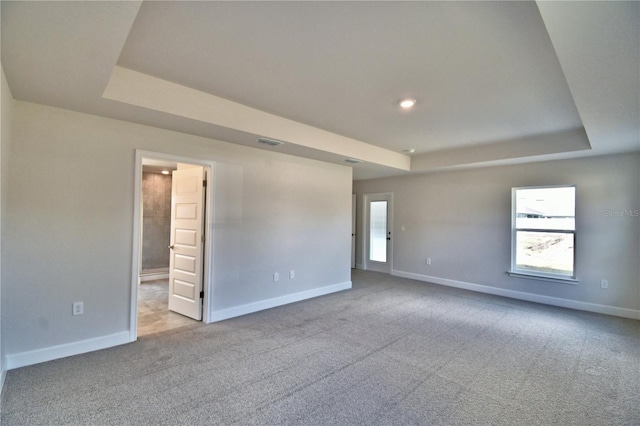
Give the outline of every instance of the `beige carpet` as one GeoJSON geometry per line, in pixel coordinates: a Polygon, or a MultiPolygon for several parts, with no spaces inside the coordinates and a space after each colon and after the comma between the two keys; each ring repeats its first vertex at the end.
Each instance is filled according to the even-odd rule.
{"type": "Polygon", "coordinates": [[[640,425],[640,322],[540,305],[442,287],[374,273],[354,271],[354,289],[210,325],[196,325],[142,338],[136,343],[8,372],[2,399],[2,425],[61,424],[186,424],[411,425],[640,425]]]}

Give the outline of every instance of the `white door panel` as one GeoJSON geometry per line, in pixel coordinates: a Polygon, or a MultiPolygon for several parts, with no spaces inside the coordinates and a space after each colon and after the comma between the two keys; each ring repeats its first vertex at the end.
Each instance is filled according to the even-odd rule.
{"type": "Polygon", "coordinates": [[[169,309],[173,311],[197,320],[202,320],[202,300],[200,296],[203,286],[203,247],[204,201],[203,179],[204,171],[202,167],[195,167],[173,171],[172,190],[170,276],[169,293],[169,309]]]}

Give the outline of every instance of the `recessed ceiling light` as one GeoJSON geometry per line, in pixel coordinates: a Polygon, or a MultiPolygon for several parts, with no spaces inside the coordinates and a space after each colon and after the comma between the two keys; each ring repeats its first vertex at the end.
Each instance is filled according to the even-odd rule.
{"type": "Polygon", "coordinates": [[[352,158],[348,158],[344,160],[344,161],[351,164],[357,164],[362,163],[362,161],[357,159],[352,158]]]}
{"type": "Polygon", "coordinates": [[[415,153],[415,149],[414,148],[410,148],[408,149],[404,149],[403,152],[408,154],[412,154],[415,153]]]}
{"type": "Polygon", "coordinates": [[[168,175],[171,173],[167,170],[164,170],[160,172],[164,175],[168,175]]]}
{"type": "Polygon", "coordinates": [[[413,107],[416,103],[416,100],[414,99],[403,99],[399,104],[401,108],[405,109],[409,109],[413,107]]]}

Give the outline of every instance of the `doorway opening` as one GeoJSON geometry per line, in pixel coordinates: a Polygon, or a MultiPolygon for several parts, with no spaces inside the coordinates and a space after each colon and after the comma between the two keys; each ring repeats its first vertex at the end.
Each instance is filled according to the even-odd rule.
{"type": "Polygon", "coordinates": [[[202,163],[197,160],[154,153],[138,151],[136,155],[136,166],[134,228],[131,317],[131,342],[138,337],[196,324],[200,321],[208,322],[209,267],[207,242],[210,238],[206,231],[210,226],[210,198],[207,193],[207,182],[211,175],[212,165],[202,163]]]}

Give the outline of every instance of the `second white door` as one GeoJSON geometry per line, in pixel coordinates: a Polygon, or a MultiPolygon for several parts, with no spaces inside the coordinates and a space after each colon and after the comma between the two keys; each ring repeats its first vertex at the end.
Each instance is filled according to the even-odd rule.
{"type": "Polygon", "coordinates": [[[382,194],[367,194],[364,196],[365,214],[365,246],[363,251],[365,255],[365,269],[388,273],[391,273],[392,255],[392,232],[391,228],[392,208],[392,194],[388,193],[382,194]]]}

